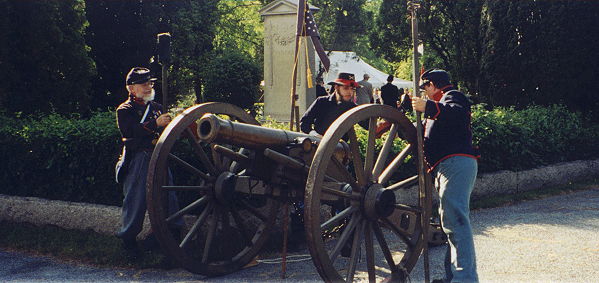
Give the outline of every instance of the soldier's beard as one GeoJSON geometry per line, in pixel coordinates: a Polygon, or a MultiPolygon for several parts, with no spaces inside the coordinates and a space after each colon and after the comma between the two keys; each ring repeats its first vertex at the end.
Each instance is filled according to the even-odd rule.
{"type": "Polygon", "coordinates": [[[144,101],[144,102],[146,105],[149,101],[153,101],[155,97],[155,91],[156,90],[152,89],[150,94],[148,95],[145,94],[141,97],[137,97],[140,98],[144,101]]]}

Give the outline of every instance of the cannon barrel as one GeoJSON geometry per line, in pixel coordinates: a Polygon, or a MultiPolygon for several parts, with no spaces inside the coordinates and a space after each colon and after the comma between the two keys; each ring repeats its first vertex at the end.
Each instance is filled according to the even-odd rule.
{"type": "MultiPolygon", "coordinates": [[[[208,113],[203,116],[199,121],[198,126],[198,133],[199,139],[207,143],[214,143],[212,142],[232,144],[249,149],[257,149],[276,148],[293,144],[301,144],[306,152],[311,150],[312,144],[319,144],[322,138],[303,133],[270,128],[249,124],[230,121],[222,119],[216,115],[208,113]]],[[[347,143],[340,141],[337,146],[335,151],[335,155],[340,162],[346,163],[351,155],[351,151],[347,143]]]]}
{"type": "Polygon", "coordinates": [[[215,142],[233,144],[243,147],[253,149],[260,149],[283,146],[294,143],[301,139],[308,138],[312,141],[318,142],[321,138],[303,133],[289,131],[278,129],[268,128],[250,124],[235,122],[228,120],[224,120],[213,114],[206,114],[199,120],[198,127],[198,133],[200,140],[209,143],[215,142]]]}

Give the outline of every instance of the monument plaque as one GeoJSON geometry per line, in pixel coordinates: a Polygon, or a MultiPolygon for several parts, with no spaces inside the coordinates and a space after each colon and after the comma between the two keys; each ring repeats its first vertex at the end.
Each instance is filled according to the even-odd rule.
{"type": "MultiPolygon", "coordinates": [[[[264,114],[283,122],[288,122],[290,118],[291,104],[291,88],[294,63],[294,53],[296,33],[297,11],[298,1],[288,0],[279,0],[270,3],[261,9],[260,13],[264,20],[264,114]]],[[[306,70],[308,65],[313,74],[317,73],[314,56],[314,50],[310,37],[303,37],[299,49],[296,91],[298,99],[295,105],[299,106],[300,115],[302,115],[315,98],[315,87],[308,88],[306,77],[306,70]],[[308,57],[306,61],[306,52],[308,57]]],[[[316,7],[310,6],[311,11],[317,11],[316,7]]],[[[311,78],[315,86],[315,77],[311,78]]]]}

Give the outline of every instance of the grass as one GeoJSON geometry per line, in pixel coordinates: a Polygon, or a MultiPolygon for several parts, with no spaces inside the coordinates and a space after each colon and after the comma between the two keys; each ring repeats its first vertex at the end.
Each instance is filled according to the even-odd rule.
{"type": "MultiPolygon", "coordinates": [[[[0,220],[0,248],[5,250],[22,251],[33,254],[51,256],[67,261],[74,261],[97,266],[130,268],[141,269],[150,268],[169,269],[174,267],[174,263],[158,252],[144,252],[140,258],[131,261],[122,250],[120,240],[113,236],[102,235],[92,231],[68,230],[53,226],[37,226],[25,223],[11,223],[0,220]]],[[[593,178],[558,186],[543,188],[537,190],[513,194],[500,195],[472,201],[472,209],[479,209],[503,206],[520,202],[580,191],[599,187],[599,177],[593,178]]],[[[271,248],[262,252],[271,253],[275,251],[271,248]]]]}
{"type": "Polygon", "coordinates": [[[134,260],[129,259],[121,247],[121,240],[115,237],[99,234],[90,230],[88,231],[68,230],[53,226],[37,226],[27,223],[13,223],[0,221],[0,248],[5,250],[22,251],[37,255],[44,255],[56,257],[62,260],[79,262],[97,266],[132,268],[140,269],[149,268],[169,268],[174,265],[159,252],[147,251],[138,258],[134,260]]]}

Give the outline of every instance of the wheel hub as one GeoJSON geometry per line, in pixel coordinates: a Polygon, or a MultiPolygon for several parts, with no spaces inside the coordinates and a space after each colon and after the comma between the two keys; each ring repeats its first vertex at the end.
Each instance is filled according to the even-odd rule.
{"type": "Polygon", "coordinates": [[[217,178],[216,183],[215,181],[214,191],[216,199],[222,204],[228,204],[233,200],[235,189],[237,178],[237,176],[231,172],[225,171],[220,174],[217,178]]]}
{"type": "Polygon", "coordinates": [[[382,218],[390,216],[393,213],[396,200],[395,194],[391,190],[386,190],[379,184],[374,184],[367,188],[363,201],[363,205],[365,213],[369,218],[374,219],[382,218]]]}

